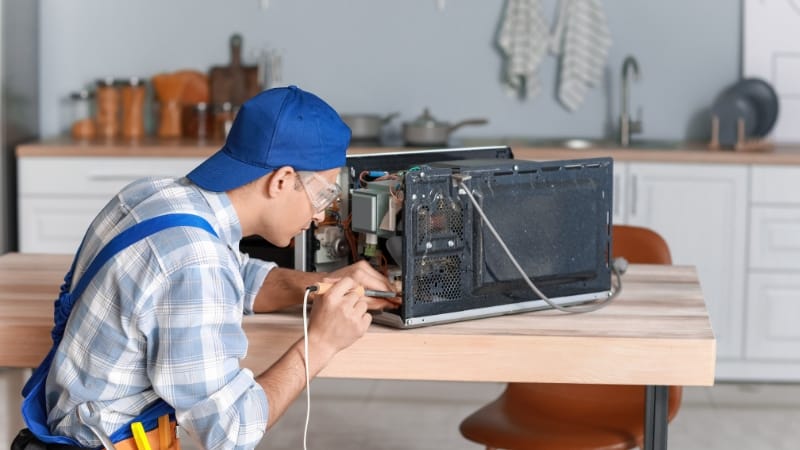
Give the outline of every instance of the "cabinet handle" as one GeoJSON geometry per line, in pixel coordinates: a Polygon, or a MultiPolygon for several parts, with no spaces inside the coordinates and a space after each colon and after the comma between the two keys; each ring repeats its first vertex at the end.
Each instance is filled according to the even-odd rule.
{"type": "Polygon", "coordinates": [[[635,216],[637,212],[638,190],[638,177],[635,175],[632,176],[631,200],[631,214],[635,216]]]}

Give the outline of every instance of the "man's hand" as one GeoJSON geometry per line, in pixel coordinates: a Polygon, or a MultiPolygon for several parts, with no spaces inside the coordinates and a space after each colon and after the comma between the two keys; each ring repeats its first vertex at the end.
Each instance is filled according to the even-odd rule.
{"type": "MultiPolygon", "coordinates": [[[[395,290],[386,277],[377,271],[366,261],[363,260],[330,273],[328,278],[336,280],[347,277],[353,279],[357,284],[362,286],[366,289],[381,291],[393,291],[395,290]]],[[[363,300],[367,302],[368,309],[375,310],[387,308],[395,308],[401,304],[400,296],[391,299],[370,297],[363,297],[363,300]]]]}
{"type": "Polygon", "coordinates": [[[356,290],[359,284],[351,278],[346,277],[334,282],[330,289],[320,296],[313,302],[308,331],[310,345],[317,349],[322,351],[324,355],[331,357],[343,349],[348,347],[365,333],[371,323],[372,317],[367,311],[368,307],[367,303],[356,290]]]}

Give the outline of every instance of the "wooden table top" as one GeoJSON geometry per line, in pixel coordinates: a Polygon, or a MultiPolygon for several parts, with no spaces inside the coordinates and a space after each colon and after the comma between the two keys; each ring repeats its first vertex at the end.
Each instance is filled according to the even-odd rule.
{"type": "MultiPolygon", "coordinates": [[[[631,265],[623,280],[623,291],[609,307],[587,314],[566,314],[556,311],[543,311],[438,325],[410,330],[398,330],[374,324],[364,337],[338,355],[319,375],[325,377],[456,381],[511,381],[659,385],[713,385],[716,344],[695,268],[687,266],[631,265]]],[[[52,305],[71,259],[70,255],[10,254],[0,256],[0,367],[36,367],[51,346],[52,305]]],[[[286,312],[245,316],[244,327],[249,339],[249,352],[242,364],[257,373],[266,369],[295,341],[302,336],[302,319],[299,309],[286,312]]]]}

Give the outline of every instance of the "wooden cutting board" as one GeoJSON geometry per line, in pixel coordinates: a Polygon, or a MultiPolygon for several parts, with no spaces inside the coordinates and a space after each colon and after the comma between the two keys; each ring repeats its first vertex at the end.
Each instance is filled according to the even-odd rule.
{"type": "Polygon", "coordinates": [[[219,105],[228,102],[235,106],[241,105],[245,101],[261,91],[258,69],[257,65],[243,65],[241,57],[243,40],[240,34],[234,34],[230,39],[230,53],[231,57],[229,65],[223,66],[213,66],[209,72],[209,83],[210,99],[212,104],[219,105]]]}

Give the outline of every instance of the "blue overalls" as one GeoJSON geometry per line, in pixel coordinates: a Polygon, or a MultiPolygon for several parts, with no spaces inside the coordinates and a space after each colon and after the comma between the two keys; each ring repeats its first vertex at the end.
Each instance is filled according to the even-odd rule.
{"type": "MultiPolygon", "coordinates": [[[[34,435],[41,442],[21,448],[43,448],[42,444],[57,444],[52,446],[80,447],[77,441],[69,437],[52,435],[47,424],[47,411],[45,397],[45,386],[50,367],[57,348],[62,339],[66,324],[74,304],[94,276],[111,257],[128,246],[150,235],[167,228],[179,226],[185,226],[201,228],[218,237],[211,225],[201,217],[191,214],[175,213],[155,217],[136,224],[125,230],[111,240],[97,255],[78,282],[74,289],[71,289],[73,272],[80,252],[79,248],[71,267],[65,276],[64,283],[61,287],[59,296],[54,305],[54,327],[51,332],[53,346],[47,355],[23,388],[22,394],[24,398],[21,410],[30,434],[34,435]]],[[[131,424],[135,422],[141,422],[145,430],[155,429],[158,424],[158,418],[168,414],[173,421],[175,409],[160,399],[130,422],[109,436],[112,442],[116,443],[132,437],[131,424]]]]}

